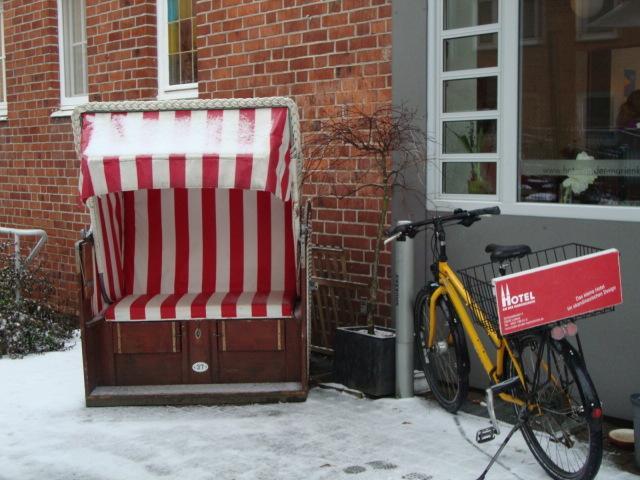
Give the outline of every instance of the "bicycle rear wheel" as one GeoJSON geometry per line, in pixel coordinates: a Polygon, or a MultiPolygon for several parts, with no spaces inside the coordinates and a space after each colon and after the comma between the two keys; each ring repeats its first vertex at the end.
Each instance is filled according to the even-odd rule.
{"type": "MultiPolygon", "coordinates": [[[[530,335],[516,341],[514,346],[520,361],[526,381],[526,393],[522,393],[522,386],[515,394],[521,398],[528,398],[528,412],[522,430],[525,440],[536,459],[552,478],[560,480],[589,480],[594,478],[598,471],[602,460],[602,418],[601,406],[595,389],[579,353],[565,340],[558,342],[547,337],[545,333],[540,335],[530,335]]],[[[521,415],[523,407],[516,407],[516,413],[521,415]]],[[[511,374],[516,375],[515,368],[511,365],[511,374]]]]}
{"type": "Polygon", "coordinates": [[[437,301],[436,314],[434,319],[429,318],[429,306],[431,296],[437,285],[432,285],[420,291],[417,296],[414,309],[415,335],[416,346],[422,367],[431,390],[439,404],[446,410],[452,413],[457,411],[466,398],[468,391],[469,361],[467,348],[463,333],[462,327],[453,314],[454,310],[448,298],[443,295],[437,301]],[[428,334],[431,322],[435,322],[435,335],[434,344],[431,348],[427,348],[428,334]]]}

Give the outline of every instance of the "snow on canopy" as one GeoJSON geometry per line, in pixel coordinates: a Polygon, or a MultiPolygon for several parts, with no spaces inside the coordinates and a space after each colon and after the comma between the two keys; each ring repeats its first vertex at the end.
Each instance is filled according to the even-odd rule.
{"type": "Polygon", "coordinates": [[[289,200],[295,175],[295,162],[291,162],[291,140],[287,107],[262,108],[121,112],[88,112],[82,114],[80,149],[81,160],[80,191],[82,200],[109,193],[150,189],[179,188],[217,188],[267,191],[284,201],[289,200]]]}

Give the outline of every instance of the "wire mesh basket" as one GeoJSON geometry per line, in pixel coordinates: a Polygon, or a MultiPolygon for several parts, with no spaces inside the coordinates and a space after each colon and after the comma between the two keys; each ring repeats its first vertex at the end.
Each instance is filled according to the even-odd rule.
{"type": "MultiPolygon", "coordinates": [[[[476,323],[488,332],[499,333],[497,306],[491,282],[493,278],[501,276],[500,267],[504,267],[506,275],[512,274],[594,253],[603,250],[596,247],[573,243],[572,243],[532,252],[520,258],[515,258],[501,262],[490,262],[458,270],[458,274],[469,295],[468,301],[470,306],[470,311],[476,323]]],[[[581,315],[579,318],[600,314],[602,311],[581,315]]]]}

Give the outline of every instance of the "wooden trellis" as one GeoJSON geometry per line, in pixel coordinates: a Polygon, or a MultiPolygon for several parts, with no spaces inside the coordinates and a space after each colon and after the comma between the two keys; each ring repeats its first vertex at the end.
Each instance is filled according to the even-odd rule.
{"type": "Polygon", "coordinates": [[[364,283],[348,281],[345,253],[341,248],[316,246],[311,249],[312,260],[311,271],[312,298],[313,302],[311,344],[313,350],[328,353],[333,353],[333,341],[336,327],[361,324],[364,319],[360,312],[360,293],[368,286],[364,283]]]}

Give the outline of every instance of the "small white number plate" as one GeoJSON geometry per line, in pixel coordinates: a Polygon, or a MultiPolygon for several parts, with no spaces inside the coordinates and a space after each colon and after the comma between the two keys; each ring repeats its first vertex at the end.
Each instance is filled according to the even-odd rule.
{"type": "Polygon", "coordinates": [[[202,373],[207,371],[209,367],[207,363],[203,362],[197,362],[192,365],[192,370],[197,373],[202,373]]]}

